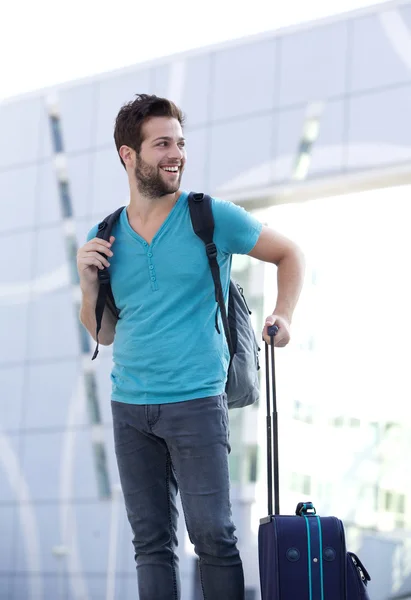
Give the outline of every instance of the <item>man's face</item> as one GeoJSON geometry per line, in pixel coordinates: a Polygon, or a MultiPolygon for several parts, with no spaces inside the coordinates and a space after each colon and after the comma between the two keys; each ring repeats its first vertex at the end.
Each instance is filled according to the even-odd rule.
{"type": "Polygon", "coordinates": [[[136,155],[135,174],[139,191],[147,197],[158,198],[178,191],[186,160],[185,142],[180,124],[177,119],[165,117],[152,117],[144,123],[142,131],[143,137],[140,153],[136,155]]]}

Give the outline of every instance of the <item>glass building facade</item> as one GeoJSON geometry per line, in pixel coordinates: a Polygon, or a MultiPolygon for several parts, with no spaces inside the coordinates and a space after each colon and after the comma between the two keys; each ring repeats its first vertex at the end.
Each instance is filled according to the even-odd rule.
{"type": "MultiPolygon", "coordinates": [[[[78,323],[80,293],[74,258],[90,227],[127,200],[128,184],[113,142],[113,123],[120,106],[141,92],[163,95],[180,104],[187,116],[186,130],[188,161],[182,186],[241,203],[269,224],[296,239],[307,253],[307,280],[293,327],[293,343],[278,355],[282,505],[284,513],[292,513],[298,500],[312,499],[322,514],[336,514],[345,520],[350,547],[360,553],[373,578],[372,600],[406,597],[411,571],[411,479],[409,467],[411,427],[407,342],[410,329],[406,258],[409,254],[407,216],[411,177],[411,3],[394,2],[339,17],[180,55],[1,102],[0,107],[0,228],[3,242],[0,275],[0,598],[6,600],[66,600],[135,599],[137,593],[131,534],[123,506],[111,435],[110,388],[111,348],[102,348],[97,361],[90,361],[94,343],[78,323]]],[[[264,401],[260,405],[231,413],[233,509],[246,571],[248,600],[259,599],[256,531],[265,510],[264,401]]],[[[275,270],[246,257],[235,257],[234,274],[246,290],[257,332],[275,303],[275,270]]],[[[193,551],[181,526],[180,547],[183,599],[199,599],[193,551]]]]}

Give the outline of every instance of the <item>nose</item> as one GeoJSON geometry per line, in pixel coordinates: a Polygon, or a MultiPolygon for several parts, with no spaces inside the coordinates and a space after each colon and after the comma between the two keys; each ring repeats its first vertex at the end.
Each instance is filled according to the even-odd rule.
{"type": "Polygon", "coordinates": [[[185,149],[176,143],[171,146],[170,147],[170,152],[169,154],[170,158],[181,160],[185,157],[185,149]]]}

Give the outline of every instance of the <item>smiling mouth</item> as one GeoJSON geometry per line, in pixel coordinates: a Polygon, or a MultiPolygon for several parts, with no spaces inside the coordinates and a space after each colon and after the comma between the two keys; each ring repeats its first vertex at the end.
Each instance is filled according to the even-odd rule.
{"type": "Polygon", "coordinates": [[[177,166],[173,166],[171,167],[161,167],[161,169],[169,173],[175,173],[175,174],[179,172],[179,167],[177,166]]]}

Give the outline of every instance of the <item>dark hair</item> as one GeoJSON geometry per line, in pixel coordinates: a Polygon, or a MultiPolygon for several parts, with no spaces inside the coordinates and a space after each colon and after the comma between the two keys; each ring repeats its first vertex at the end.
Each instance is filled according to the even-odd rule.
{"type": "MultiPolygon", "coordinates": [[[[145,121],[152,117],[165,117],[174,118],[178,120],[181,126],[184,126],[185,117],[180,109],[170,100],[153,95],[145,94],[137,94],[135,100],[129,102],[122,106],[116,118],[114,132],[114,138],[117,150],[118,151],[124,144],[139,153],[143,142],[142,127],[145,121]]],[[[125,168],[125,164],[120,155],[121,162],[125,168]]]]}

